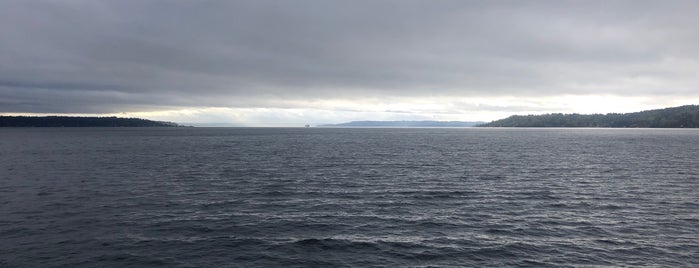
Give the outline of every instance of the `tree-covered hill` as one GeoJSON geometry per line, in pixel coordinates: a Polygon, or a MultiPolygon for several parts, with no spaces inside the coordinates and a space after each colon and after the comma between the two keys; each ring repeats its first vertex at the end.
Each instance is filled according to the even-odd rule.
{"type": "Polygon", "coordinates": [[[175,127],[179,125],[171,122],[152,121],[144,119],[136,118],[100,117],[80,117],[58,116],[46,116],[42,117],[26,116],[0,116],[0,127],[175,127]]]}
{"type": "Polygon", "coordinates": [[[483,127],[602,127],[623,128],[627,127],[638,128],[699,128],[699,105],[687,105],[684,106],[622,114],[617,113],[585,115],[581,114],[563,114],[559,113],[539,115],[528,115],[524,116],[518,115],[511,116],[507,118],[480,125],[483,127]]]}

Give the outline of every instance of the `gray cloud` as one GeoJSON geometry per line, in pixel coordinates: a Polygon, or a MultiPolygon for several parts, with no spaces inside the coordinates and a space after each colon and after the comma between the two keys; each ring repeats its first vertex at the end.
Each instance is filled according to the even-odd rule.
{"type": "Polygon", "coordinates": [[[274,100],[377,97],[476,96],[544,96],[560,94],[679,95],[698,95],[695,86],[699,55],[698,3],[694,1],[263,1],[75,1],[9,1],[0,2],[0,112],[51,112],[88,113],[151,110],[167,107],[207,106],[218,107],[249,107],[273,105],[274,100]]]}

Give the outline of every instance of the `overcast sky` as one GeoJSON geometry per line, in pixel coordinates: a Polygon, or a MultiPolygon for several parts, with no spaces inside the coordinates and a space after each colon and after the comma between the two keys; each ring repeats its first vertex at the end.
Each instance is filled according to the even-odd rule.
{"type": "Polygon", "coordinates": [[[225,123],[249,126],[286,126],[363,120],[493,120],[513,114],[560,112],[596,113],[625,112],[699,103],[699,1],[377,1],[298,1],[248,1],[48,0],[1,0],[0,5],[0,114],[73,114],[138,116],[153,119],[192,123],[225,123]]]}

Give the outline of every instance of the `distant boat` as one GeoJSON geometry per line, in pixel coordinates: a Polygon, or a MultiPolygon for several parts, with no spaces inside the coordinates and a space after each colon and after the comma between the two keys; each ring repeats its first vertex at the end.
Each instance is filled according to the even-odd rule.
{"type": "Polygon", "coordinates": [[[305,127],[308,128],[311,126],[308,124],[306,124],[305,127]]]}

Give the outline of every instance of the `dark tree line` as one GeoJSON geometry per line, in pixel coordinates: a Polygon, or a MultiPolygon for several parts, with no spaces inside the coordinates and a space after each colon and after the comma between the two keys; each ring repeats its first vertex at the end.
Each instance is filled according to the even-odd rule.
{"type": "Polygon", "coordinates": [[[168,122],[155,121],[137,118],[100,117],[79,117],[57,116],[34,117],[32,116],[0,116],[0,127],[174,127],[178,126],[176,123],[168,122]]]}
{"type": "Polygon", "coordinates": [[[539,115],[528,115],[524,116],[516,115],[503,119],[494,121],[480,126],[487,127],[603,127],[624,128],[628,127],[633,128],[699,128],[699,105],[687,105],[684,106],[630,113],[618,114],[620,113],[598,114],[587,115],[579,114],[563,114],[559,113],[539,115]]]}

